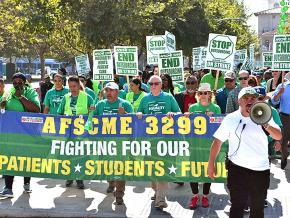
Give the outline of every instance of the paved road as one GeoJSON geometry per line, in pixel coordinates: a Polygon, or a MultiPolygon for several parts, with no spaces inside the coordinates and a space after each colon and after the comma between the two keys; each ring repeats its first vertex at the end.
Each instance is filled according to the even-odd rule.
{"type": "MultiPolygon", "coordinates": [[[[209,198],[210,200],[210,206],[208,209],[200,208],[193,210],[186,209],[191,196],[190,185],[180,186],[170,183],[170,193],[168,196],[169,207],[163,211],[159,211],[154,208],[150,197],[154,194],[148,182],[127,182],[125,195],[124,197],[125,205],[117,207],[114,203],[114,198],[112,194],[106,194],[107,183],[104,181],[85,181],[86,190],[79,190],[74,187],[69,188],[65,188],[64,181],[59,180],[32,178],[32,186],[33,192],[30,194],[25,194],[22,189],[23,179],[20,177],[16,177],[13,189],[15,197],[12,199],[0,199],[0,216],[17,217],[117,217],[215,217],[228,217],[230,205],[228,199],[228,195],[223,184],[213,184],[209,198]]],[[[265,217],[273,218],[284,217],[290,217],[290,189],[290,163],[287,167],[285,171],[280,169],[280,160],[274,160],[271,166],[271,184],[268,193],[268,197],[269,207],[265,209],[265,217]]],[[[5,179],[0,179],[0,184],[2,187],[5,179]]]]}

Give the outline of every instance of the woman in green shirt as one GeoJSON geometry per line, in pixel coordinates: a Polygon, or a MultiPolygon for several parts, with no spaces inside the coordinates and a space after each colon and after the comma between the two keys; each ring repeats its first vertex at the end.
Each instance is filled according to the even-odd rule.
{"type": "MultiPolygon", "coordinates": [[[[38,113],[40,112],[40,103],[39,98],[37,93],[34,89],[30,87],[25,84],[26,78],[24,74],[20,73],[16,73],[12,76],[13,86],[9,92],[8,91],[7,96],[1,103],[1,109],[5,109],[9,111],[27,112],[38,113]]],[[[0,192],[0,196],[9,197],[13,197],[12,187],[13,185],[14,176],[5,175],[5,186],[2,192],[0,192]]],[[[30,177],[24,177],[24,182],[23,189],[24,187],[24,192],[29,193],[31,192],[30,185],[30,177]]]]}
{"type": "MultiPolygon", "coordinates": [[[[212,102],[212,94],[210,86],[210,84],[206,83],[201,83],[198,89],[197,96],[198,103],[192,104],[189,108],[189,112],[185,113],[188,117],[190,113],[201,113],[209,115],[207,116],[211,116],[214,114],[221,114],[221,110],[219,106],[213,103],[212,102]]],[[[193,196],[189,205],[189,209],[193,209],[197,208],[199,197],[198,183],[196,182],[191,182],[190,185],[192,190],[193,196]]],[[[209,202],[207,196],[209,193],[211,183],[204,183],[203,186],[202,207],[206,208],[207,207],[209,206],[209,202]]]]}
{"type": "Polygon", "coordinates": [[[146,95],[145,91],[141,88],[141,80],[140,80],[136,78],[132,80],[131,80],[129,85],[130,91],[130,92],[126,94],[126,100],[130,102],[132,105],[135,113],[136,112],[139,106],[141,99],[146,95]]]}
{"type": "Polygon", "coordinates": [[[53,81],[54,83],[54,87],[47,92],[45,96],[44,103],[45,106],[43,114],[53,114],[57,115],[57,111],[60,104],[61,103],[64,96],[66,94],[69,92],[69,89],[63,85],[63,76],[59,74],[56,74],[54,77],[53,81]]]}
{"type": "MultiPolygon", "coordinates": [[[[88,95],[88,94],[81,90],[81,83],[78,77],[79,76],[70,76],[68,80],[68,84],[70,92],[64,95],[64,97],[61,102],[57,111],[58,114],[63,115],[71,116],[86,115],[91,111],[95,111],[94,102],[92,98],[92,97],[88,95]]],[[[76,180],[77,184],[78,189],[85,189],[84,185],[83,180],[76,180]]],[[[65,186],[69,187],[73,184],[73,180],[67,180],[65,186]]]]}

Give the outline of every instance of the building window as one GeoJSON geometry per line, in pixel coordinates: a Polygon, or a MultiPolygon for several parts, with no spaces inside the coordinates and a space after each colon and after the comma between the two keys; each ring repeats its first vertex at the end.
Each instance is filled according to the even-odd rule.
{"type": "Polygon", "coordinates": [[[274,8],[276,8],[280,7],[280,5],[277,1],[275,4],[274,2],[274,8]]]}

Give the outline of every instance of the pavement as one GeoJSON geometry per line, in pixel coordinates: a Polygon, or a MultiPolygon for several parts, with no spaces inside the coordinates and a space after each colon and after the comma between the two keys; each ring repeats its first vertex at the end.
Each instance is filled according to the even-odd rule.
{"type": "MultiPolygon", "coordinates": [[[[199,207],[195,210],[189,210],[187,207],[191,197],[191,191],[188,182],[183,187],[170,182],[170,190],[167,197],[168,207],[162,211],[155,209],[151,197],[154,193],[150,187],[150,182],[127,182],[124,200],[125,205],[115,205],[113,194],[106,194],[107,181],[85,181],[86,188],[83,190],[76,189],[76,184],[69,188],[64,187],[65,181],[59,180],[36,178],[32,178],[31,182],[32,194],[23,193],[23,177],[15,177],[15,181],[13,186],[14,198],[0,199],[0,216],[3,217],[139,217],[181,217],[228,217],[230,206],[229,198],[224,184],[217,183],[213,183],[209,197],[210,207],[206,208],[199,207]]],[[[271,184],[268,193],[267,201],[269,206],[265,210],[265,217],[273,218],[284,217],[290,217],[290,193],[289,189],[290,175],[290,163],[285,170],[280,170],[280,160],[272,160],[271,169],[271,184]]],[[[4,179],[0,178],[0,186],[3,187],[4,183],[4,179]]],[[[249,213],[244,215],[249,218],[249,213]]]]}

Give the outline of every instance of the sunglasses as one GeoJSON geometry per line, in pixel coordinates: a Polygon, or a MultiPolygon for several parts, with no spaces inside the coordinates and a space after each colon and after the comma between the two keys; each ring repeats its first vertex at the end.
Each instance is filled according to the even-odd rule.
{"type": "Polygon", "coordinates": [[[159,82],[150,82],[149,85],[151,86],[155,85],[153,86],[157,86],[161,83],[159,82]]]}
{"type": "Polygon", "coordinates": [[[197,83],[194,81],[190,82],[186,82],[186,85],[193,85],[197,83]]]}
{"type": "Polygon", "coordinates": [[[239,77],[240,82],[242,80],[248,80],[249,77],[239,77]]]}
{"type": "Polygon", "coordinates": [[[208,95],[208,92],[198,92],[199,95],[208,95]]]}
{"type": "Polygon", "coordinates": [[[235,80],[233,79],[226,79],[223,81],[228,82],[233,82],[235,80]]]}

